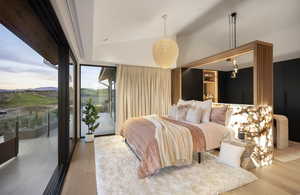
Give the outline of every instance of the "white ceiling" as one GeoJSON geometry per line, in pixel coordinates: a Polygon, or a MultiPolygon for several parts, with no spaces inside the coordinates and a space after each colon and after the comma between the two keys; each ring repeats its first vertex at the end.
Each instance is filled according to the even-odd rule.
{"type": "Polygon", "coordinates": [[[274,61],[279,61],[296,58],[300,58],[300,24],[299,20],[300,16],[300,0],[232,0],[228,1],[227,0],[221,2],[209,10],[203,15],[195,20],[178,34],[177,39],[181,51],[178,62],[180,64],[185,64],[220,52],[229,49],[228,36],[228,13],[235,11],[237,12],[237,32],[238,46],[255,40],[260,40],[272,43],[274,47],[273,49],[274,61]]]}
{"type": "Polygon", "coordinates": [[[111,64],[115,63],[148,66],[155,66],[152,56],[152,46],[155,40],[161,37],[163,32],[161,15],[168,14],[168,34],[179,42],[180,54],[179,63],[181,64],[205,57],[228,48],[227,20],[226,15],[232,11],[238,11],[238,36],[240,44],[258,39],[273,42],[275,57],[282,59],[300,56],[300,38],[299,34],[300,30],[299,14],[300,0],[200,0],[191,0],[187,1],[177,0],[132,0],[128,1],[120,0],[50,0],[56,12],[73,50],[81,63],[100,64],[111,64]]]}

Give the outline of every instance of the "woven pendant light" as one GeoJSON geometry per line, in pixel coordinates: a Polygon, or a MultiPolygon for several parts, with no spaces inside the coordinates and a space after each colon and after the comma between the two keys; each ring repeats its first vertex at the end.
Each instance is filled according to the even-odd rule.
{"type": "Polygon", "coordinates": [[[153,46],[153,56],[155,63],[161,67],[162,68],[170,68],[171,66],[172,65],[176,63],[179,51],[177,43],[174,40],[167,37],[166,28],[166,23],[167,15],[163,15],[162,17],[164,20],[164,37],[161,39],[155,42],[153,46]]]}

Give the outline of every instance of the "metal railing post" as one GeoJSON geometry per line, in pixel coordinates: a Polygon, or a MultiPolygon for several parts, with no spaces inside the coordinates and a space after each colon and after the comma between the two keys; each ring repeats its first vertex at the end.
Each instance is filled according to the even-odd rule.
{"type": "Polygon", "coordinates": [[[47,133],[48,138],[50,135],[50,113],[48,109],[47,116],[47,120],[48,124],[47,129],[48,130],[47,133]]]}

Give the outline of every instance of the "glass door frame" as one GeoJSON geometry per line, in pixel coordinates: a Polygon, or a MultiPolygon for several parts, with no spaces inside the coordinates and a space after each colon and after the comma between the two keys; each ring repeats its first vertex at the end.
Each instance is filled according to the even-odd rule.
{"type": "MultiPolygon", "coordinates": [[[[79,128],[78,126],[79,130],[79,135],[78,137],[82,139],[85,138],[85,137],[81,135],[81,123],[82,119],[81,114],[82,111],[81,106],[81,78],[82,80],[81,75],[81,68],[84,66],[94,67],[105,68],[111,68],[116,70],[117,72],[117,67],[112,65],[100,65],[84,64],[80,64],[79,67],[79,76],[78,80],[79,90],[79,114],[78,112],[79,116],[79,128]]],[[[95,137],[106,136],[115,135],[115,130],[114,133],[101,135],[95,135],[95,137]]],[[[116,111],[116,106],[114,107],[115,111],[116,111]]],[[[116,97],[115,98],[115,105],[116,103],[116,97]]],[[[116,93],[114,94],[116,95],[116,93]]]]}

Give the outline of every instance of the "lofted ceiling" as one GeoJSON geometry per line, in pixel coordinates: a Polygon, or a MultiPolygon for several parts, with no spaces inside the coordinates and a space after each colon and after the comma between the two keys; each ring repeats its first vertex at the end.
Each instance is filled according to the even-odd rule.
{"type": "Polygon", "coordinates": [[[274,43],[274,57],[278,60],[300,57],[300,30],[299,15],[300,0],[200,0],[191,0],[187,1],[177,0],[133,0],[129,1],[119,0],[51,0],[60,22],[73,50],[81,63],[92,64],[125,64],[147,66],[156,66],[152,57],[152,44],[163,35],[163,21],[161,16],[168,13],[168,35],[178,41],[180,53],[178,64],[184,64],[216,53],[228,49],[228,12],[237,11],[238,15],[238,43],[242,44],[255,40],[268,41],[274,43]]]}

